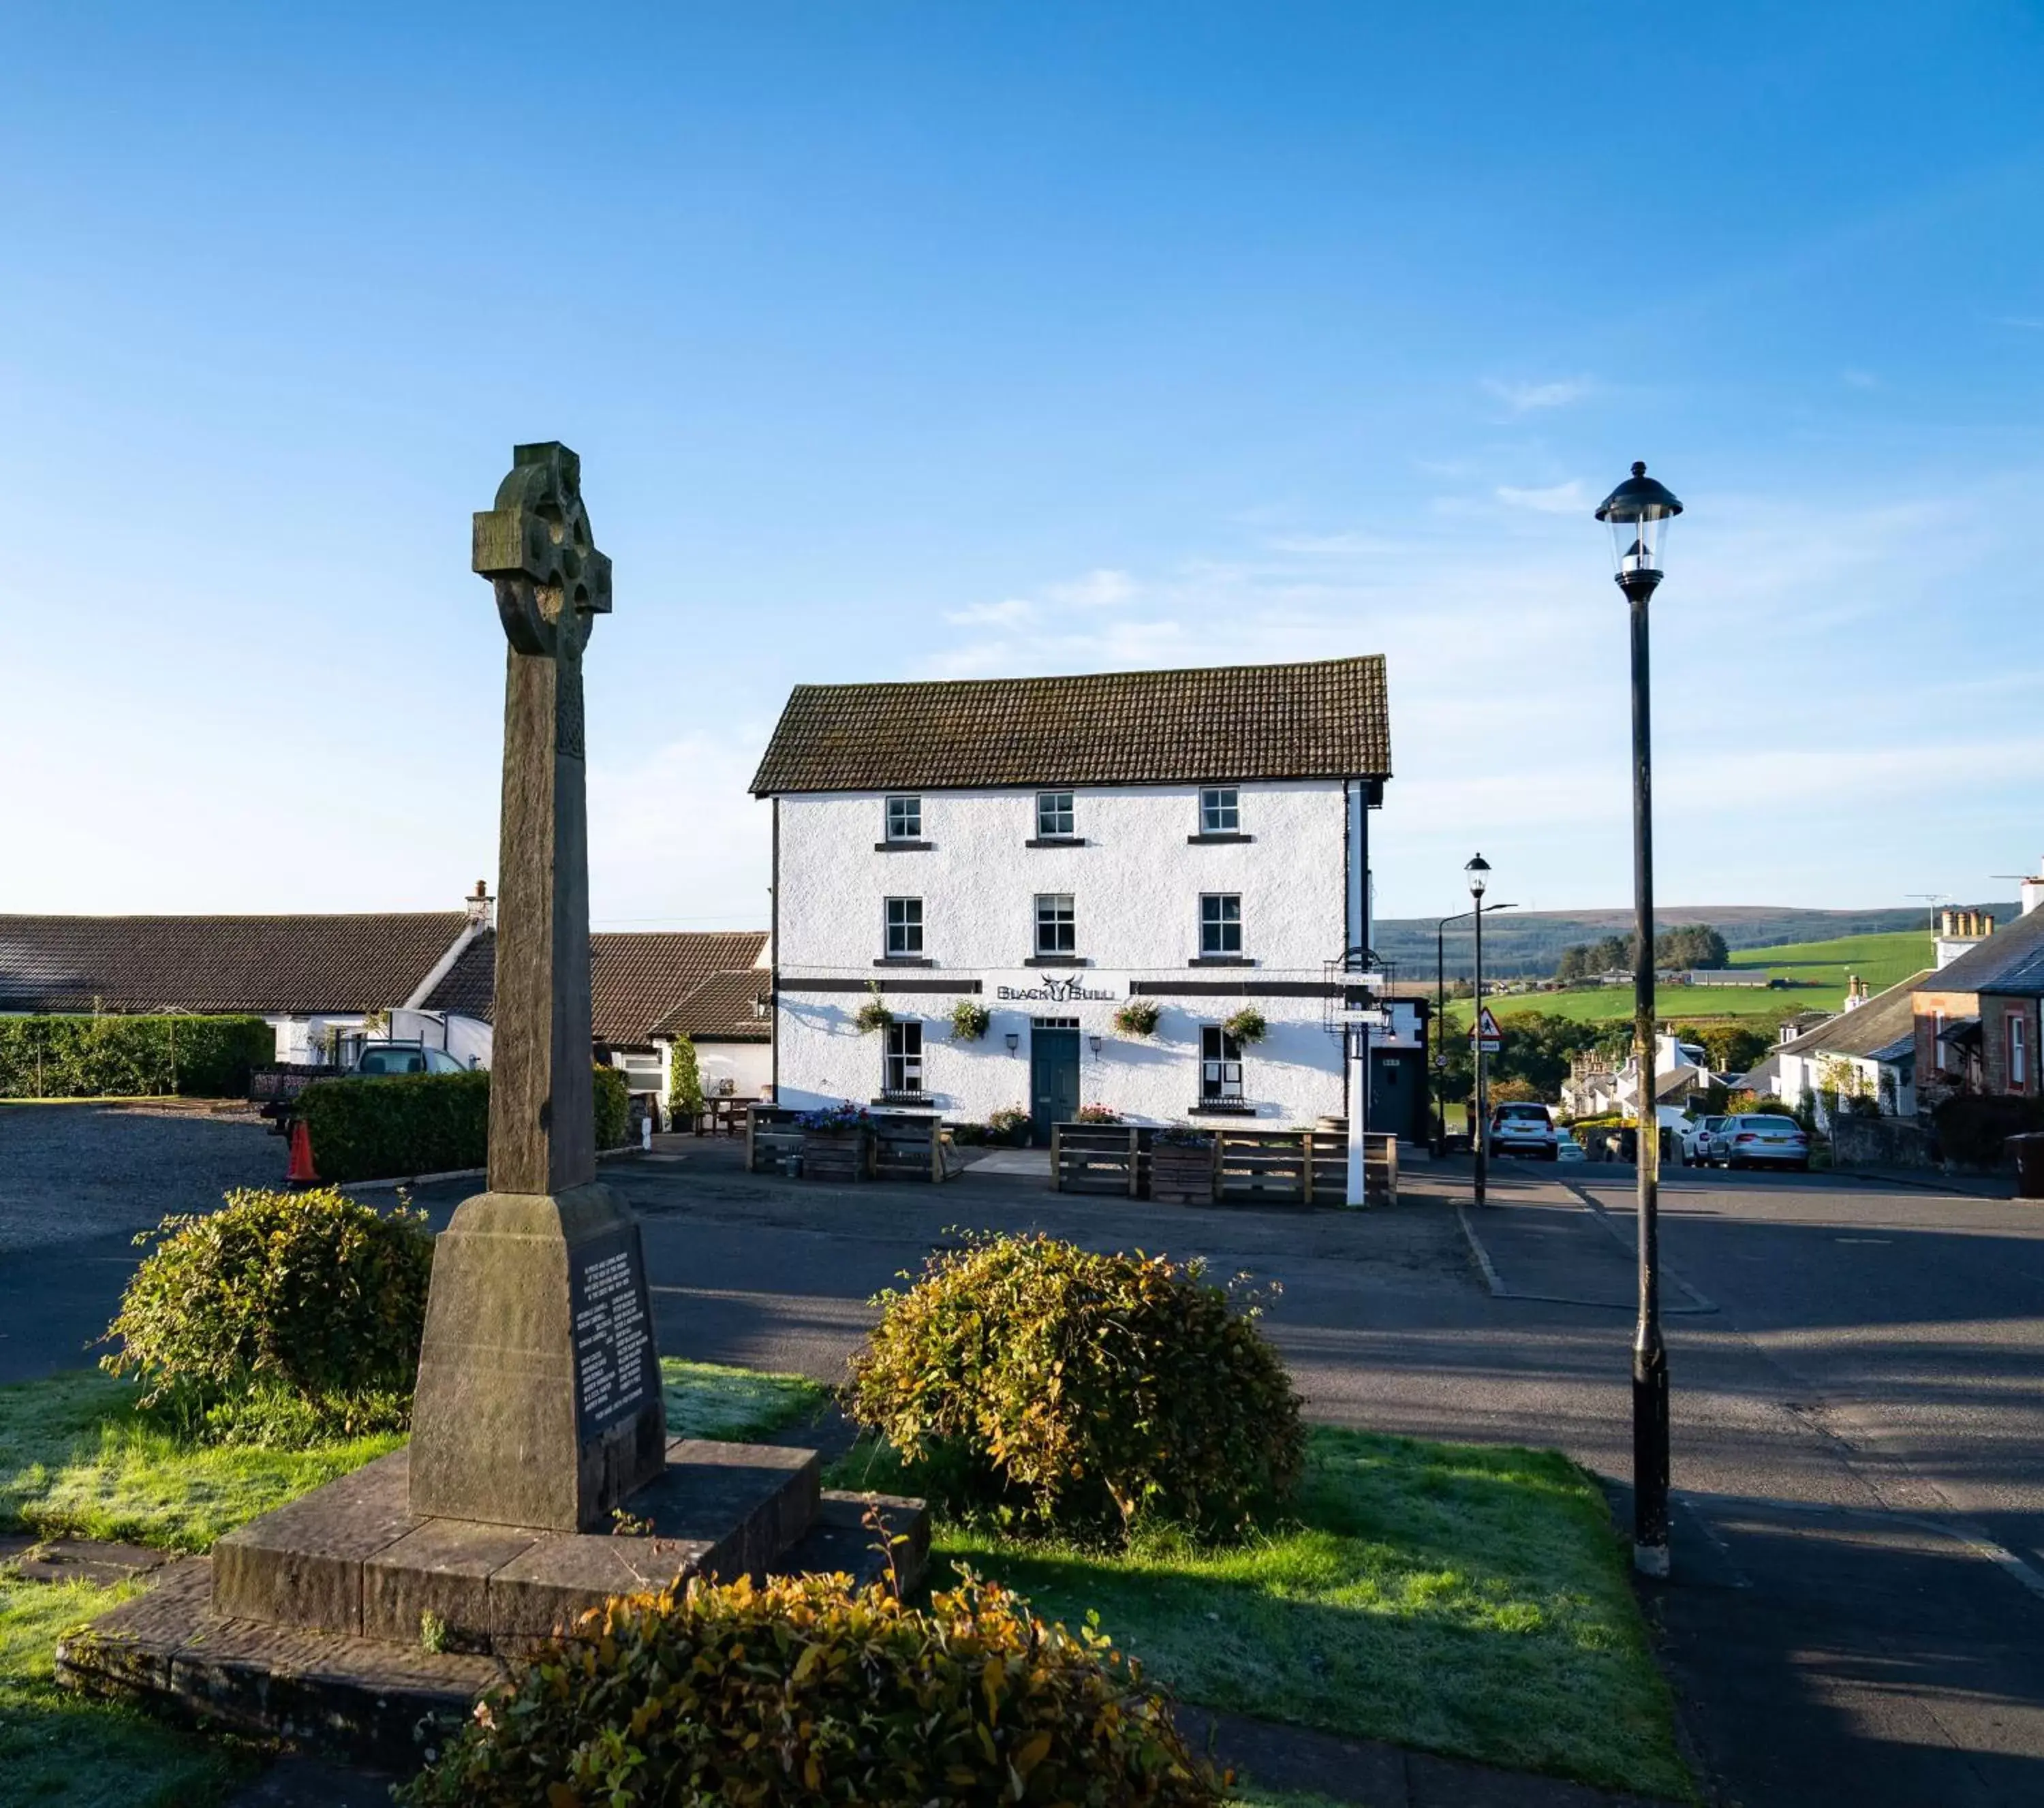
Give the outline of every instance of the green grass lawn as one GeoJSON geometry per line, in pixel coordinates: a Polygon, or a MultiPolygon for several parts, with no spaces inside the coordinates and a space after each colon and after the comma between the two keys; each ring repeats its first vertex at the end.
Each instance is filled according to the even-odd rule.
{"type": "Polygon", "coordinates": [[[0,1801],[52,1804],[54,1808],[206,1808],[255,1772],[255,1761],[237,1745],[175,1729],[125,1706],[87,1700],[57,1687],[53,1676],[54,1647],[64,1631],[108,1610],[134,1592],[133,1586],[25,1583],[0,1573],[0,1801]]]}
{"type": "MultiPolygon", "coordinates": [[[[297,1450],[197,1444],[136,1414],[136,1387],[92,1370],[0,1388],[0,1526],[42,1535],[115,1539],[180,1551],[205,1551],[224,1533],[396,1447],[402,1438],[390,1435],[334,1441],[297,1450]]],[[[817,1411],[826,1397],[821,1387],[801,1377],[775,1376],[663,1359],[663,1369],[670,1435],[736,1438],[764,1435],[817,1411]]]]}
{"type": "MultiPolygon", "coordinates": [[[[1687,1798],[1693,1791],[1674,1743],[1672,1702],[1651,1655],[1604,1502],[1592,1480],[1557,1453],[1443,1445],[1320,1427],[1312,1430],[1308,1470],[1290,1524],[1249,1544],[1215,1549],[1155,1540],[1125,1555],[1027,1545],[948,1523],[938,1528],[936,1555],[1015,1586],[1044,1617],[1076,1623],[1095,1609],[1105,1631],[1185,1700],[1212,1707],[1653,1794],[1687,1798]]],[[[866,1449],[838,1466],[838,1486],[904,1486],[898,1467],[866,1449]]]]}
{"type": "MultiPolygon", "coordinates": [[[[1835,1011],[1842,1006],[1848,974],[1858,975],[1876,993],[1932,965],[1932,940],[1927,933],[1896,933],[1859,936],[1734,952],[1728,964],[1742,970],[1757,969],[1790,983],[1781,988],[1663,986],[1656,989],[1657,1017],[1692,1023],[1731,1019],[1774,1023],[1796,1011],[1814,1009],[1835,1011]]],[[[1493,996],[1488,1001],[1500,1019],[1520,1012],[1544,1012],[1579,1022],[1623,1022],[1632,1015],[1632,993],[1629,985],[1493,996]]],[[[1449,1003],[1449,1018],[1466,1030],[1472,1008],[1468,999],[1449,1003]]]]}

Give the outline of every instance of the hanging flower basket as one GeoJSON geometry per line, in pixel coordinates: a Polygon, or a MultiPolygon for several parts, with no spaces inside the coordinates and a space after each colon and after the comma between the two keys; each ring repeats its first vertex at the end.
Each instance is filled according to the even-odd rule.
{"type": "Polygon", "coordinates": [[[894,1023],[893,1013],[886,1006],[877,986],[869,982],[869,995],[855,1014],[853,1020],[855,1027],[861,1035],[870,1034],[886,1030],[894,1023]]]}
{"type": "Polygon", "coordinates": [[[970,999],[961,999],[952,1008],[950,1016],[953,1039],[960,1042],[976,1041],[985,1038],[990,1027],[990,1013],[985,1007],[970,999]]]}
{"type": "Polygon", "coordinates": [[[1155,1034],[1160,1021],[1160,1008],[1153,1000],[1136,998],[1124,1004],[1115,1012],[1112,1020],[1115,1028],[1124,1035],[1135,1037],[1147,1037],[1155,1034]]]}
{"type": "Polygon", "coordinates": [[[1226,1034],[1239,1043],[1245,1046],[1261,1042],[1268,1033],[1267,1022],[1261,1012],[1252,1007],[1246,1007],[1226,1019],[1222,1027],[1226,1034]]]}

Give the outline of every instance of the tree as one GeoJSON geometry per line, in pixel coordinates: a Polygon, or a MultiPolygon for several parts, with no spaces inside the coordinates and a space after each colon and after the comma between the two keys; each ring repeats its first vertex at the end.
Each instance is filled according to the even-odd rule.
{"type": "Polygon", "coordinates": [[[697,1054],[690,1038],[678,1036],[670,1043],[668,1092],[670,1122],[692,1122],[704,1109],[697,1054]]]}
{"type": "Polygon", "coordinates": [[[1748,1025],[1734,1023],[1719,1023],[1707,1024],[1685,1023],[1676,1026],[1677,1034],[1684,1040],[1700,1044],[1708,1053],[1713,1072],[1744,1074],[1762,1060],[1773,1044],[1769,1035],[1748,1025]]]}
{"type": "Polygon", "coordinates": [[[1713,969],[1723,968],[1728,962],[1728,950],[1721,933],[1707,924],[1683,925],[1658,934],[1654,941],[1655,965],[1661,969],[1713,969]]]}

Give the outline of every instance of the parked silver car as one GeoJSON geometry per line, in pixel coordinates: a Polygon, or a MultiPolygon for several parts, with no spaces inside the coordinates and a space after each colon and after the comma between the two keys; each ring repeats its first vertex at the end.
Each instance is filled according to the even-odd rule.
{"type": "Polygon", "coordinates": [[[1710,1115],[1700,1119],[1696,1131],[1692,1159],[1698,1165],[1723,1165],[1728,1156],[1732,1118],[1728,1115],[1710,1115]]]}
{"type": "Polygon", "coordinates": [[[463,1073],[467,1070],[459,1061],[442,1050],[427,1047],[418,1042],[371,1042],[364,1046],[355,1064],[347,1070],[350,1077],[387,1077],[411,1074],[463,1073]]]}
{"type": "Polygon", "coordinates": [[[1731,1169],[1766,1165],[1783,1165],[1808,1172],[1809,1165],[1809,1146],[1806,1134],[1794,1119],[1781,1115],[1754,1114],[1735,1115],[1730,1121],[1726,1165],[1731,1169]]]}

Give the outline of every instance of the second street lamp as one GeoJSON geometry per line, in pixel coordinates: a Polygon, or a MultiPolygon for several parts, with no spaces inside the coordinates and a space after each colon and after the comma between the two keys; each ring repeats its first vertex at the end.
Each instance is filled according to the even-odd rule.
{"type": "MultiPolygon", "coordinates": [[[[1458,912],[1437,920],[1437,988],[1433,1031],[1435,1048],[1433,1117],[1436,1127],[1432,1150],[1438,1158],[1446,1133],[1446,1092],[1445,1071],[1448,1066],[1447,1042],[1449,1027],[1445,1006],[1445,927],[1479,914],[1476,911],[1458,912]]],[[[1493,914],[1518,907],[1512,902],[1485,905],[1481,908],[1493,914]]]]}
{"type": "Polygon", "coordinates": [[[1683,506],[1666,487],[1647,476],[1644,462],[1635,462],[1630,474],[1596,510],[1596,518],[1612,529],[1616,582],[1627,597],[1630,610],[1635,927],[1634,1038],[1635,1050],[1639,1312],[1633,1353],[1633,1418],[1635,1567],[1646,1574],[1665,1577],[1669,1572],[1669,1411],[1668,1369],[1660,1320],[1658,1267],[1658,1178],[1659,1134],[1656,1092],[1650,682],[1648,605],[1662,578],[1667,535],[1683,506]]]}
{"type": "Polygon", "coordinates": [[[1472,987],[1473,1009],[1472,1035],[1474,1067],[1473,1148],[1474,1158],[1473,1203],[1480,1208],[1486,1203],[1487,1164],[1488,1158],[1486,1061],[1482,1033],[1482,932],[1483,897],[1490,868],[1479,852],[1466,866],[1469,889],[1474,902],[1474,969],[1472,987]]]}

